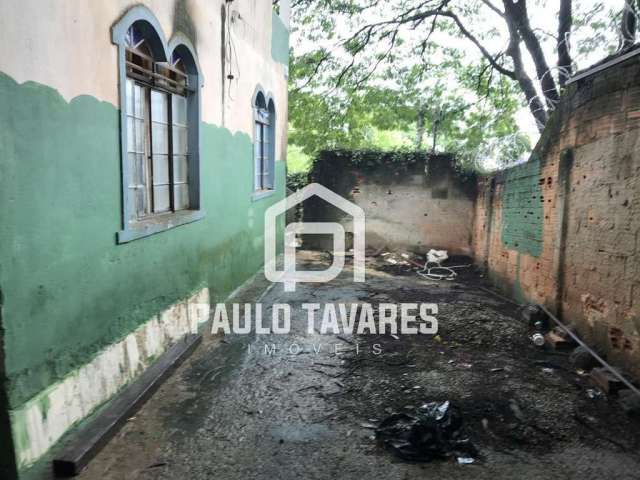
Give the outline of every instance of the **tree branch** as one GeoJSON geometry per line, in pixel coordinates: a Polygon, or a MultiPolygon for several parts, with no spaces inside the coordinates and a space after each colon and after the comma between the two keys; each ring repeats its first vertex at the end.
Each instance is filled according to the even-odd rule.
{"type": "Polygon", "coordinates": [[[455,13],[448,11],[439,13],[441,15],[450,18],[456,23],[460,32],[476,46],[493,67],[495,69],[501,73],[513,79],[516,78],[515,72],[510,70],[499,64],[494,56],[490,54],[475,36],[469,31],[465,27],[459,18],[455,13]]]}
{"type": "Polygon", "coordinates": [[[529,21],[526,4],[526,0],[520,0],[516,3],[512,0],[503,0],[506,17],[516,25],[519,36],[523,41],[534,63],[539,81],[545,98],[548,110],[554,109],[559,100],[559,96],[555,81],[552,75],[539,41],[531,27],[529,21]]]}
{"type": "Polygon", "coordinates": [[[482,0],[483,3],[500,16],[503,17],[505,16],[505,13],[488,0],[482,0]]]}
{"type": "Polygon", "coordinates": [[[547,113],[537,93],[534,85],[531,79],[526,72],[524,67],[520,45],[521,40],[516,23],[509,15],[505,15],[505,20],[508,26],[510,39],[507,51],[508,55],[512,58],[514,65],[514,70],[516,79],[527,100],[529,108],[537,124],[538,130],[542,133],[548,119],[547,113]]]}

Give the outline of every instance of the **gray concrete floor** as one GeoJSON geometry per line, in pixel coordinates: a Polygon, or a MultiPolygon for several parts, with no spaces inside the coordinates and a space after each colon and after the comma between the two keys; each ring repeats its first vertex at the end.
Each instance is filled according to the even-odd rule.
{"type": "MultiPolygon", "coordinates": [[[[78,478],[83,479],[284,479],[543,478],[640,478],[638,420],[624,416],[613,399],[588,397],[586,380],[571,370],[564,357],[541,352],[529,344],[526,325],[516,318],[514,307],[477,289],[478,279],[441,283],[422,280],[411,271],[390,273],[373,262],[368,267],[366,284],[353,284],[348,272],[327,285],[299,284],[295,293],[285,293],[278,284],[263,295],[262,304],[289,303],[296,314],[302,302],[434,302],[440,305],[440,336],[370,336],[358,338],[306,334],[306,319],[294,315],[291,335],[207,337],[199,348],[124,427],[78,478]],[[454,458],[424,463],[409,463],[398,459],[377,444],[371,427],[392,412],[412,408],[426,401],[451,399],[461,408],[467,434],[480,452],[474,465],[457,465],[454,458]],[[294,343],[305,347],[305,353],[293,354],[288,350],[294,343]],[[264,344],[278,346],[276,355],[264,354],[264,344]],[[382,355],[372,354],[373,343],[382,345],[382,355]],[[320,353],[313,351],[313,345],[322,345],[320,353]]],[[[260,278],[242,290],[233,301],[256,301],[268,284],[260,278]]],[[[323,263],[317,254],[309,254],[307,259],[316,264],[323,263]]]]}

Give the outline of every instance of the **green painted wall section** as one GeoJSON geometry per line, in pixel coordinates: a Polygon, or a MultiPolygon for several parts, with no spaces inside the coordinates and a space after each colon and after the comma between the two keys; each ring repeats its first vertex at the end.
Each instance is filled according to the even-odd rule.
{"type": "Polygon", "coordinates": [[[124,337],[152,316],[204,286],[210,286],[213,300],[221,299],[257,271],[263,262],[263,222],[265,209],[284,196],[285,162],[276,162],[276,194],[256,202],[251,201],[253,176],[252,144],[249,136],[202,123],[201,140],[202,201],[206,219],[122,245],[115,244],[115,233],[121,229],[121,195],[118,110],[114,106],[84,95],[67,102],[52,88],[31,82],[20,85],[0,72],[0,288],[4,296],[3,317],[6,374],[9,380],[8,395],[12,409],[94,357],[102,348],[124,337]]]}
{"type": "Polygon", "coordinates": [[[272,10],[272,27],[271,50],[271,54],[274,61],[285,65],[289,65],[289,31],[278,14],[272,10]]]}
{"type": "Polygon", "coordinates": [[[537,257],[542,253],[543,233],[543,196],[540,184],[540,160],[535,154],[528,162],[514,167],[505,172],[504,187],[502,198],[502,227],[501,236],[503,245],[508,248],[537,257]]]}

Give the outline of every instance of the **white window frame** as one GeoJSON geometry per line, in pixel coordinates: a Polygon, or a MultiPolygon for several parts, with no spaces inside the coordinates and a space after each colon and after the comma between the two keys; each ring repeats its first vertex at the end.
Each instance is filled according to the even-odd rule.
{"type": "Polygon", "coordinates": [[[276,147],[275,143],[276,117],[275,104],[270,95],[266,95],[261,87],[257,87],[252,99],[253,123],[253,200],[259,200],[275,193],[275,160],[276,147]]]}

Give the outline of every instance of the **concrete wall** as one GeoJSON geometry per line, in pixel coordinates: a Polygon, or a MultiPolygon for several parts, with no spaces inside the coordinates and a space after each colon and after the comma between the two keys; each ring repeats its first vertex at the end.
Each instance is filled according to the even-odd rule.
{"type": "MultiPolygon", "coordinates": [[[[0,331],[1,349],[0,440],[3,452],[13,442],[16,460],[21,471],[38,459],[65,431],[138,374],[177,337],[195,329],[208,313],[192,306],[220,300],[258,270],[263,261],[263,221],[265,209],[285,195],[288,26],[271,10],[271,2],[256,0],[233,2],[226,13],[224,0],[25,0],[0,2],[0,331]],[[111,43],[111,28],[132,5],[145,5],[157,18],[167,39],[183,34],[194,44],[203,76],[200,159],[203,220],[120,245],[115,240],[122,223],[117,47],[111,43]],[[275,195],[253,201],[252,96],[258,84],[273,96],[277,111],[275,195]],[[231,35],[234,51],[224,56],[223,39],[231,35]],[[223,29],[224,16],[229,16],[230,32],[223,29]]],[[[2,478],[11,478],[13,458],[3,459],[2,478]]]]}
{"type": "MultiPolygon", "coordinates": [[[[324,152],[319,158],[312,173],[313,180],[326,186],[358,205],[366,212],[366,246],[373,249],[407,250],[424,253],[432,248],[444,249],[453,254],[471,254],[475,191],[475,183],[472,178],[466,178],[454,170],[454,159],[448,156],[431,156],[423,154],[410,154],[402,161],[385,160],[385,153],[380,153],[380,162],[370,167],[366,162],[357,162],[346,152],[324,152]]],[[[306,221],[327,221],[332,218],[341,218],[348,232],[350,227],[349,219],[340,212],[317,199],[311,199],[303,212],[306,221]]]]}
{"type": "Polygon", "coordinates": [[[636,57],[578,82],[569,88],[529,161],[492,177],[480,180],[474,231],[474,248],[478,262],[487,265],[492,281],[519,300],[542,303],[555,311],[566,321],[576,326],[581,335],[616,363],[638,378],[640,372],[640,64],[636,57]]]}

